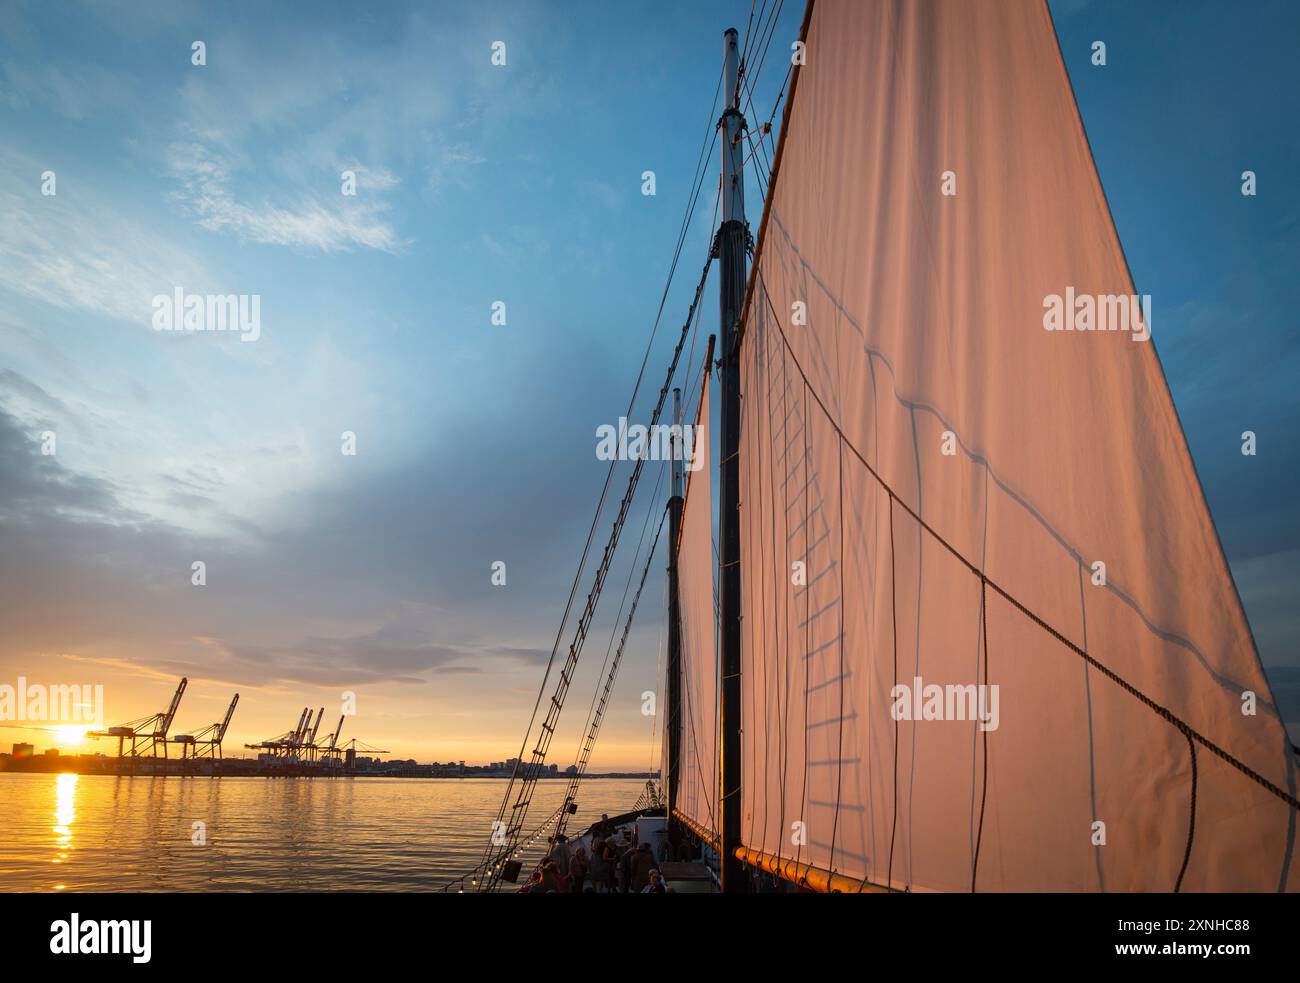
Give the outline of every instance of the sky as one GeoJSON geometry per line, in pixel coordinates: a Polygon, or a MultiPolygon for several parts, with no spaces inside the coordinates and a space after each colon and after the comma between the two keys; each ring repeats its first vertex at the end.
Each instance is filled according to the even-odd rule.
{"type": "Polygon", "coordinates": [[[1266,669],[1294,740],[1300,740],[1300,437],[1294,425],[1300,417],[1300,170],[1300,69],[1292,54],[1300,43],[1300,8],[1284,1],[1229,5],[1206,2],[1129,4],[1073,1],[1050,3],[1062,49],[1100,175],[1137,289],[1158,299],[1153,336],[1215,522],[1266,669]],[[1107,42],[1107,66],[1091,65],[1092,42],[1107,42]],[[1244,170],[1257,173],[1257,196],[1240,194],[1244,170]],[[1256,455],[1241,454],[1243,431],[1256,433],[1256,455]]]}
{"type": "MultiPolygon", "coordinates": [[[[317,3],[308,22],[294,5],[113,2],[42,5],[0,0],[0,620],[0,682],[104,684],[110,722],[161,711],[182,674],[191,680],[175,724],[180,733],[219,720],[234,690],[242,693],[227,748],[289,731],[307,704],[334,720],[344,691],[358,695],[342,734],[420,761],[494,762],[518,753],[606,471],[594,453],[596,427],[618,422],[646,351],[711,113],[726,26],[745,32],[750,3],[317,3]],[[153,297],[185,292],[259,296],[261,336],[153,331],[153,297]],[[206,563],[206,585],[191,584],[193,562],[206,563]],[[45,171],[55,172],[57,194],[41,194],[45,171]],[[356,195],[342,194],[343,171],[356,175],[356,195]],[[193,42],[204,42],[206,64],[192,65],[193,42]],[[56,453],[41,454],[44,432],[56,434],[56,453]],[[344,432],[355,434],[356,454],[341,453],[344,432]]],[[[1300,19],[1288,5],[1131,4],[1073,1],[1050,4],[1093,151],[1139,290],[1162,298],[1154,334],[1206,493],[1280,704],[1300,709],[1300,524],[1297,520],[1297,200],[1300,19]],[[1258,172],[1259,196],[1240,196],[1240,171],[1258,172]],[[1241,430],[1258,432],[1258,456],[1240,455],[1241,430]],[[1089,63],[1095,39],[1107,42],[1107,66],[1089,63]]],[[[663,576],[650,576],[592,770],[648,768],[659,750],[641,695],[659,689],[663,576]]],[[[646,419],[709,245],[714,184],[708,175],[653,342],[634,418],[646,419]]],[[[645,560],[624,549],[612,572],[550,759],[572,761],[629,575],[645,560]]],[[[753,99],[765,118],[774,105],[803,5],[786,0],[753,99]]],[[[664,499],[659,466],[650,467],[624,540],[632,548],[664,499]]],[[[708,295],[693,357],[716,326],[716,297],[708,295]]],[[[53,735],[8,727],[0,736],[49,746],[53,735]]],[[[756,230],[761,193],[750,183],[750,225],[756,230]]]]}

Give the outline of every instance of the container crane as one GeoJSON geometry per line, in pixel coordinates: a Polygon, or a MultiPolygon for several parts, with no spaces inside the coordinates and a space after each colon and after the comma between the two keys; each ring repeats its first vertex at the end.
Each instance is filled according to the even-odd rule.
{"type": "Polygon", "coordinates": [[[181,745],[183,761],[188,747],[191,759],[202,757],[222,758],[222,742],[239,700],[239,694],[235,693],[222,721],[207,726],[191,734],[174,736],[173,741],[181,745]]]}
{"type": "Polygon", "coordinates": [[[358,750],[368,754],[388,754],[387,750],[375,748],[353,738],[338,749],[343,755],[346,771],[351,772],[355,770],[355,762],[358,750]]]}
{"type": "Polygon", "coordinates": [[[296,726],[291,730],[275,737],[256,744],[246,744],[245,748],[267,754],[274,758],[290,758],[301,744],[302,735],[305,730],[307,721],[310,715],[309,708],[304,707],[296,726]]]}
{"type": "Polygon", "coordinates": [[[315,722],[311,729],[310,736],[305,738],[301,746],[301,750],[305,751],[305,755],[309,761],[314,761],[316,756],[317,748],[315,743],[324,711],[324,707],[321,707],[316,716],[315,722]]]}
{"type": "Polygon", "coordinates": [[[342,750],[337,744],[346,715],[341,715],[335,731],[329,736],[328,743],[320,747],[320,759],[322,763],[337,766],[342,764],[341,754],[342,750]]]}
{"type": "Polygon", "coordinates": [[[117,738],[119,743],[118,757],[138,758],[143,757],[157,757],[160,746],[163,758],[167,758],[168,733],[188,682],[183,676],[166,711],[98,731],[86,732],[89,738],[117,738]],[[124,753],[129,742],[129,753],[124,753]]]}

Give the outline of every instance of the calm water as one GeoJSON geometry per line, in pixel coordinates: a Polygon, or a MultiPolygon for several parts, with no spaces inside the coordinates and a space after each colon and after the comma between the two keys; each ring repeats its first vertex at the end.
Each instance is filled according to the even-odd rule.
{"type": "MultiPolygon", "coordinates": [[[[478,863],[506,786],[506,780],[404,779],[288,779],[0,774],[0,891],[149,891],[434,890],[478,863]],[[206,846],[192,845],[195,821],[206,824],[206,846]]],[[[597,779],[584,783],[580,809],[569,828],[582,829],[604,811],[612,815],[629,810],[645,785],[641,780],[597,779]]],[[[541,823],[564,799],[565,781],[540,781],[529,812],[528,829],[541,823]]]]}

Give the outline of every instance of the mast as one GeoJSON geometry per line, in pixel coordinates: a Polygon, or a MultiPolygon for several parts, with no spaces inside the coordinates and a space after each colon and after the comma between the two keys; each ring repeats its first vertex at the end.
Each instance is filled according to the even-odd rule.
{"type": "Polygon", "coordinates": [[[739,358],[735,342],[746,286],[746,236],[743,187],[743,133],[747,125],[740,109],[738,32],[733,28],[724,32],[724,76],[725,108],[720,121],[722,172],[721,194],[722,222],[719,232],[721,353],[719,379],[721,386],[719,528],[721,680],[720,719],[720,852],[722,892],[746,892],[745,871],[735,852],[740,848],[741,810],[741,656],[740,613],[739,442],[740,400],[739,358]]]}
{"type": "Polygon", "coordinates": [[[669,594],[668,628],[667,689],[669,712],[666,728],[666,820],[671,833],[680,784],[680,755],[682,719],[679,706],[681,697],[681,632],[678,563],[678,551],[683,503],[683,444],[680,428],[682,424],[681,390],[675,388],[673,408],[673,452],[671,468],[671,493],[669,504],[668,588],[669,594]]]}

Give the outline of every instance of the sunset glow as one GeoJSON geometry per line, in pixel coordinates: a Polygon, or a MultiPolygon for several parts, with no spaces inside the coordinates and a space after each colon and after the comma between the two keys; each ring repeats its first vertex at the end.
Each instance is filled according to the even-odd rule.
{"type": "Polygon", "coordinates": [[[86,742],[86,734],[90,728],[82,725],[62,725],[52,728],[57,745],[62,747],[80,745],[86,742]]]}

